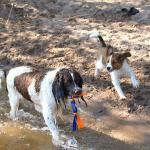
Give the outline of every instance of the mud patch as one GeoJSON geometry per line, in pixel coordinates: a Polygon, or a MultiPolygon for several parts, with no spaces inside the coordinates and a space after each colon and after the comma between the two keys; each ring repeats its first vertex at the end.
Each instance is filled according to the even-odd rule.
{"type": "Polygon", "coordinates": [[[58,150],[58,148],[54,147],[51,141],[50,135],[47,134],[40,131],[34,131],[31,129],[24,126],[23,124],[11,122],[6,122],[8,123],[1,124],[0,133],[0,149],[2,149],[9,150],[7,149],[21,150],[19,149],[25,150],[29,149],[34,150],[42,150],[40,149],[49,150],[58,150]]]}

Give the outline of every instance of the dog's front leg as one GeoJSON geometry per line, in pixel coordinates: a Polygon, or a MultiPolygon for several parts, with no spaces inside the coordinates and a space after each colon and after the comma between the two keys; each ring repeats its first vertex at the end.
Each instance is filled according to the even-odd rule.
{"type": "Polygon", "coordinates": [[[131,67],[128,65],[126,70],[128,74],[131,79],[132,84],[134,88],[140,87],[139,86],[140,82],[136,77],[131,67]]]}
{"type": "Polygon", "coordinates": [[[100,73],[100,69],[101,71],[104,67],[103,60],[103,56],[101,54],[97,59],[95,65],[95,76],[97,79],[100,73]]]}
{"type": "Polygon", "coordinates": [[[121,88],[119,80],[120,80],[119,76],[118,76],[117,72],[113,71],[112,73],[111,71],[111,76],[112,82],[116,90],[119,95],[120,99],[126,99],[126,98],[121,88]]]}
{"type": "Polygon", "coordinates": [[[52,135],[52,141],[54,145],[62,145],[63,143],[62,139],[61,141],[60,138],[60,137],[58,129],[55,123],[55,117],[53,116],[53,112],[51,112],[51,108],[50,108],[47,106],[43,108],[43,115],[45,122],[49,129],[52,135]]]}

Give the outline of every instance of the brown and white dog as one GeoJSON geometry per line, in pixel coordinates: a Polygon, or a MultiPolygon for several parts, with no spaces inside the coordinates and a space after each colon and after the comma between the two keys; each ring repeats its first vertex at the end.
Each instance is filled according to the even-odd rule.
{"type": "Polygon", "coordinates": [[[98,51],[97,54],[97,58],[95,66],[95,75],[97,78],[99,74],[101,69],[106,68],[110,73],[112,82],[116,90],[119,95],[120,99],[126,99],[126,98],[122,90],[120,85],[120,81],[119,81],[122,76],[127,75],[131,78],[131,81],[134,88],[136,88],[138,87],[140,83],[139,80],[137,80],[135,75],[132,69],[129,65],[127,58],[128,57],[132,56],[131,55],[129,52],[119,53],[121,52],[117,52],[116,53],[117,49],[112,47],[112,46],[106,44],[103,39],[100,35],[98,31],[96,30],[93,30],[89,36],[97,46],[98,51]]]}
{"type": "MultiPolygon", "coordinates": [[[[56,117],[57,113],[56,111],[59,105],[59,104],[63,103],[65,106],[67,102],[67,97],[70,96],[80,94],[82,93],[82,87],[83,81],[79,73],[76,71],[70,68],[61,68],[42,72],[34,69],[32,67],[26,66],[19,66],[21,67],[17,67],[10,69],[7,75],[6,79],[9,101],[11,108],[10,115],[13,120],[17,117],[17,113],[19,105],[19,101],[23,98],[24,98],[30,101],[34,104],[36,110],[42,113],[43,116],[46,124],[48,127],[52,135],[53,142],[55,145],[59,145],[63,144],[63,140],[61,140],[59,132],[56,125],[56,117]]],[[[1,78],[4,78],[4,72],[1,70],[0,72],[1,78]]],[[[83,97],[79,97],[85,102],[86,103],[83,97]]]]}

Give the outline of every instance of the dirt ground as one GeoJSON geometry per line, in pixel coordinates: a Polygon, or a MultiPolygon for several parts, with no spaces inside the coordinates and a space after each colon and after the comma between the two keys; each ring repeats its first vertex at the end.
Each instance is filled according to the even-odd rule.
{"type": "MultiPolygon", "coordinates": [[[[84,121],[86,128],[75,133],[70,133],[71,119],[70,115],[65,115],[65,123],[60,121],[59,127],[67,134],[75,136],[83,149],[102,150],[150,150],[150,91],[150,52],[149,48],[150,38],[150,0],[86,0],[24,0],[0,0],[0,60],[1,68],[10,67],[21,65],[31,65],[40,69],[47,68],[54,68],[62,66],[69,66],[74,68],[80,72],[84,80],[84,88],[88,90],[89,95],[85,97],[88,103],[88,108],[85,108],[83,103],[80,107],[80,114],[84,121]],[[130,63],[141,83],[139,89],[133,89],[130,81],[127,77],[122,80],[122,86],[127,98],[126,100],[119,100],[118,96],[113,87],[108,72],[105,70],[101,73],[99,78],[95,79],[94,75],[96,52],[96,45],[94,45],[86,38],[90,31],[96,28],[98,29],[105,41],[115,47],[120,51],[130,50],[131,54],[130,63]],[[123,8],[129,8],[134,7],[140,11],[136,15],[130,16],[124,15],[121,10],[123,8]]],[[[31,104],[27,103],[21,103],[20,109],[25,108],[23,112],[24,116],[17,123],[27,125],[38,128],[42,128],[45,126],[41,115],[34,111],[31,104]]],[[[0,139],[4,139],[3,133],[4,129],[14,125],[8,117],[9,107],[8,100],[5,91],[1,91],[0,106],[1,130],[0,139]]],[[[18,148],[13,149],[6,144],[8,150],[17,150],[18,148]]],[[[5,149],[2,142],[0,142],[0,149],[5,149]]],[[[47,150],[49,147],[41,148],[40,145],[37,149],[47,150]]],[[[47,138],[44,131],[41,138],[47,138]]],[[[19,142],[17,139],[18,134],[15,134],[16,141],[19,142]]],[[[29,149],[27,144],[24,149],[29,149]]],[[[39,144],[44,142],[49,143],[41,140],[39,144]]],[[[35,137],[40,133],[36,132],[35,137]]],[[[9,138],[10,142],[13,139],[9,138]]],[[[50,149],[57,149],[53,147],[50,149]]],[[[14,127],[14,133],[16,131],[14,127]]]]}

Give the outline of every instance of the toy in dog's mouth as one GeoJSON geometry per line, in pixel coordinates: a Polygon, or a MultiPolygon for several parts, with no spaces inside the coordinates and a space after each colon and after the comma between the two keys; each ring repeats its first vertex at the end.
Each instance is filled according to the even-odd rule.
{"type": "Polygon", "coordinates": [[[80,99],[85,103],[86,107],[88,106],[86,101],[85,100],[83,96],[86,96],[88,94],[86,92],[82,92],[80,93],[69,96],[68,95],[68,99],[72,99],[73,100],[78,99],[79,104],[80,103],[80,99]]]}

